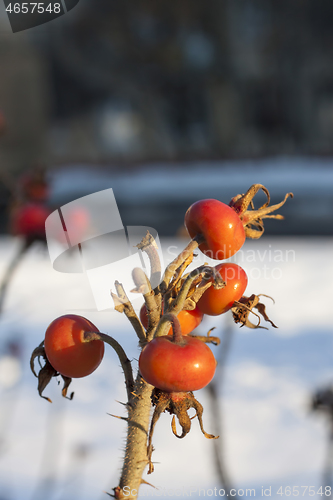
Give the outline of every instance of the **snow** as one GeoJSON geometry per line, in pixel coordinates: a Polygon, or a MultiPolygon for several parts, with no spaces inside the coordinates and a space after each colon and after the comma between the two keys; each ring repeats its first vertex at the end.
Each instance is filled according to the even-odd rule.
{"type": "MultiPolygon", "coordinates": [[[[333,238],[269,238],[264,236],[260,241],[246,242],[236,261],[249,273],[248,293],[262,293],[274,297],[275,303],[263,297],[269,315],[279,329],[251,330],[231,325],[229,314],[217,318],[205,318],[200,331],[205,332],[212,326],[216,326],[215,334],[222,335],[226,328],[232,328],[232,343],[223,385],[220,389],[224,434],[222,438],[228,470],[235,488],[256,488],[256,496],[261,496],[261,488],[272,488],[271,498],[278,499],[277,491],[280,486],[314,486],[317,491],[321,484],[328,429],[323,419],[309,411],[311,395],[317,388],[332,383],[333,339],[331,323],[332,271],[333,238]]],[[[139,351],[134,333],[125,317],[114,311],[96,311],[85,275],[60,273],[53,270],[46,249],[37,245],[26,255],[12,281],[0,320],[1,343],[0,354],[1,413],[0,418],[0,492],[3,498],[14,500],[64,499],[97,500],[105,497],[104,491],[110,491],[118,482],[125,439],[126,423],[107,414],[124,415],[124,407],[117,402],[125,400],[125,389],[116,355],[109,348],[101,366],[88,379],[76,379],[69,388],[76,392],[72,401],[61,398],[60,388],[54,379],[44,392],[54,403],[49,403],[37,396],[37,381],[29,369],[30,354],[42,339],[47,326],[58,315],[73,312],[86,316],[103,331],[113,336],[122,343],[135,367],[139,351]],[[23,349],[19,371],[16,363],[10,363],[5,348],[9,340],[19,339],[23,349]],[[4,373],[4,366],[8,371],[8,378],[4,373]]],[[[154,434],[155,473],[144,478],[160,489],[152,490],[147,486],[142,486],[141,497],[154,494],[168,496],[176,495],[176,488],[184,496],[199,498],[199,490],[220,489],[214,469],[212,442],[202,436],[197,422],[193,419],[191,433],[183,440],[177,440],[170,431],[170,415],[163,414],[154,434]]],[[[18,240],[3,236],[0,241],[0,276],[18,246],[18,240]]],[[[175,252],[185,246],[186,240],[161,238],[166,265],[175,252]]],[[[210,433],[212,418],[206,391],[201,389],[196,396],[204,406],[204,424],[210,433]]],[[[199,255],[194,266],[202,263],[199,255]]],[[[217,357],[219,347],[212,347],[217,357]]],[[[310,498],[307,492],[302,498],[310,498]]]]}

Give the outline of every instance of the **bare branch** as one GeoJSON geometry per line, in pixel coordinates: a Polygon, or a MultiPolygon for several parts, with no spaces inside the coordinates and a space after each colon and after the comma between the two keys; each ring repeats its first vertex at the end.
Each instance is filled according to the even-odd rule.
{"type": "Polygon", "coordinates": [[[161,305],[160,301],[156,302],[156,297],[151,287],[150,282],[146,275],[141,268],[135,268],[132,273],[133,280],[136,286],[138,291],[142,289],[143,296],[145,301],[147,312],[148,322],[148,326],[146,334],[147,341],[151,340],[153,336],[156,327],[160,319],[161,305]]]}
{"type": "Polygon", "coordinates": [[[111,295],[114,301],[115,305],[115,309],[119,312],[124,312],[126,316],[129,320],[133,327],[139,339],[139,344],[142,346],[146,344],[146,334],[144,328],[135,311],[130,301],[127,296],[122,284],[115,280],[115,287],[117,292],[117,296],[111,292],[111,295]]]}
{"type": "Polygon", "coordinates": [[[162,294],[165,292],[173,275],[175,274],[177,270],[182,264],[193,252],[199,245],[203,240],[202,236],[192,239],[183,251],[168,265],[165,271],[164,276],[159,288],[162,294]]]}
{"type": "Polygon", "coordinates": [[[161,276],[161,264],[158,252],[158,248],[154,238],[147,229],[147,234],[137,246],[137,248],[145,252],[148,256],[150,263],[151,271],[150,282],[154,284],[160,282],[161,276]]]}

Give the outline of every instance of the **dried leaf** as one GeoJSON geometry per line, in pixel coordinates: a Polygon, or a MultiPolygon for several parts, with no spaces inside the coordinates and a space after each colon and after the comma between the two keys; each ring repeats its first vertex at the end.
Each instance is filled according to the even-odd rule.
{"type": "Polygon", "coordinates": [[[264,304],[259,301],[259,296],[268,296],[261,294],[257,295],[253,294],[249,297],[243,296],[238,302],[236,301],[231,309],[235,323],[241,323],[241,326],[246,326],[253,329],[260,328],[267,329],[266,327],[260,326],[260,317],[257,313],[252,310],[255,308],[261,314],[265,321],[270,322],[273,327],[276,328],[278,327],[271,321],[266,312],[266,308],[264,304]],[[252,323],[249,319],[250,313],[254,314],[258,319],[257,324],[252,323]]]}
{"type": "MultiPolygon", "coordinates": [[[[44,342],[43,342],[36,348],[35,348],[31,356],[30,363],[30,367],[33,373],[38,379],[38,385],[37,389],[40,396],[50,402],[52,402],[50,398],[43,396],[43,392],[49,383],[52,378],[61,375],[64,382],[64,385],[62,391],[62,396],[67,398],[67,391],[72,379],[63,375],[58,373],[53,367],[47,359],[44,347],[44,342]],[[34,363],[37,357],[38,361],[41,368],[38,374],[36,374],[34,363]],[[42,366],[41,359],[43,360],[45,366],[42,366]]],[[[68,398],[68,399],[72,400],[74,395],[73,391],[68,398]]]]}
{"type": "Polygon", "coordinates": [[[47,386],[52,378],[53,377],[57,375],[57,371],[52,367],[50,363],[46,360],[46,362],[44,366],[40,371],[38,375],[38,392],[40,396],[50,402],[52,402],[52,400],[42,394],[44,390],[47,386]]]}

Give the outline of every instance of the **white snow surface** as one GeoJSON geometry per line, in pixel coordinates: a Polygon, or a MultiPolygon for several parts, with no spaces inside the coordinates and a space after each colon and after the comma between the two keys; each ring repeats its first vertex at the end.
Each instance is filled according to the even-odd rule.
{"type": "MultiPolygon", "coordinates": [[[[229,474],[235,488],[255,488],[257,497],[261,495],[261,488],[272,488],[271,498],[282,498],[277,493],[279,486],[313,486],[317,492],[321,484],[328,430],[325,418],[309,412],[312,391],[333,382],[332,282],[333,268],[333,238],[263,238],[258,241],[247,241],[235,260],[247,271],[249,278],[247,293],[262,293],[274,297],[275,304],[268,298],[263,298],[269,315],[279,328],[275,329],[268,324],[268,330],[252,330],[232,325],[233,339],[223,384],[220,390],[223,430],[220,440],[229,474]]],[[[125,408],[117,401],[125,401],[125,388],[117,356],[107,346],[105,358],[99,368],[88,378],[74,380],[70,388],[76,393],[72,402],[61,397],[61,388],[54,379],[44,392],[53,400],[52,405],[37,395],[37,380],[30,371],[29,362],[31,352],[41,341],[46,328],[55,317],[71,311],[86,316],[102,331],[111,335],[121,342],[136,369],[139,352],[135,335],[125,316],[113,311],[95,312],[91,295],[84,275],[62,274],[53,270],[46,250],[36,244],[25,257],[13,278],[0,320],[0,385],[1,399],[0,422],[0,498],[11,500],[96,500],[107,498],[104,492],[117,485],[125,440],[126,423],[107,414],[125,415],[125,408]],[[19,339],[23,350],[19,377],[17,363],[10,364],[4,347],[10,339],[19,339]]],[[[175,496],[198,498],[220,489],[214,467],[212,442],[204,438],[194,418],[190,434],[180,441],[171,434],[170,414],[162,414],[154,435],[155,473],[143,477],[160,489],[142,486],[139,498],[151,495],[168,497],[175,496]]],[[[3,236],[0,241],[0,277],[18,246],[18,239],[3,236]]],[[[230,328],[231,317],[228,313],[220,317],[206,317],[198,330],[202,333],[216,325],[216,335],[222,336],[225,328],[230,328]]],[[[186,244],[186,240],[161,239],[166,265],[186,244]]],[[[204,425],[209,433],[213,417],[205,389],[195,394],[205,408],[204,425]]],[[[211,348],[218,357],[219,346],[211,348]]],[[[307,491],[302,498],[311,498],[307,491]]],[[[199,255],[195,263],[202,263],[199,255]]]]}

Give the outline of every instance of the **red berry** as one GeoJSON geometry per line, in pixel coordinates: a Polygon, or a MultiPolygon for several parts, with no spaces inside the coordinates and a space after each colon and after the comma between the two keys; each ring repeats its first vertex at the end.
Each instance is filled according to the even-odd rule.
{"type": "Polygon", "coordinates": [[[95,340],[88,342],[84,342],[84,332],[98,332],[97,327],[87,319],[81,316],[69,314],[57,318],[50,324],[46,331],[44,344],[46,355],[53,368],[63,375],[72,378],[77,378],[84,377],[92,373],[98,367],[102,360],[104,355],[104,342],[100,340],[95,340]]]}
{"type": "Polygon", "coordinates": [[[241,298],[247,286],[248,280],[246,272],[239,266],[233,263],[224,263],[216,266],[215,268],[219,273],[222,279],[226,282],[226,286],[220,289],[216,289],[212,286],[206,290],[198,302],[197,306],[204,314],[211,315],[219,315],[227,311],[232,307],[233,303],[241,298]]]}
{"type": "Polygon", "coordinates": [[[214,375],[216,367],[216,360],[210,348],[203,342],[190,336],[182,337],[181,342],[174,342],[173,337],[168,335],[155,338],[145,346],[140,355],[139,362],[139,366],[142,376],[147,382],[165,392],[185,392],[198,390],[206,386],[212,379],[214,375]]]}
{"type": "Polygon", "coordinates": [[[231,207],[215,199],[205,199],[197,202],[190,206],[185,215],[185,225],[190,236],[193,238],[199,235],[203,236],[204,242],[199,245],[200,250],[209,257],[214,259],[221,260],[231,257],[241,248],[245,241],[245,231],[241,219],[231,207]]]}

